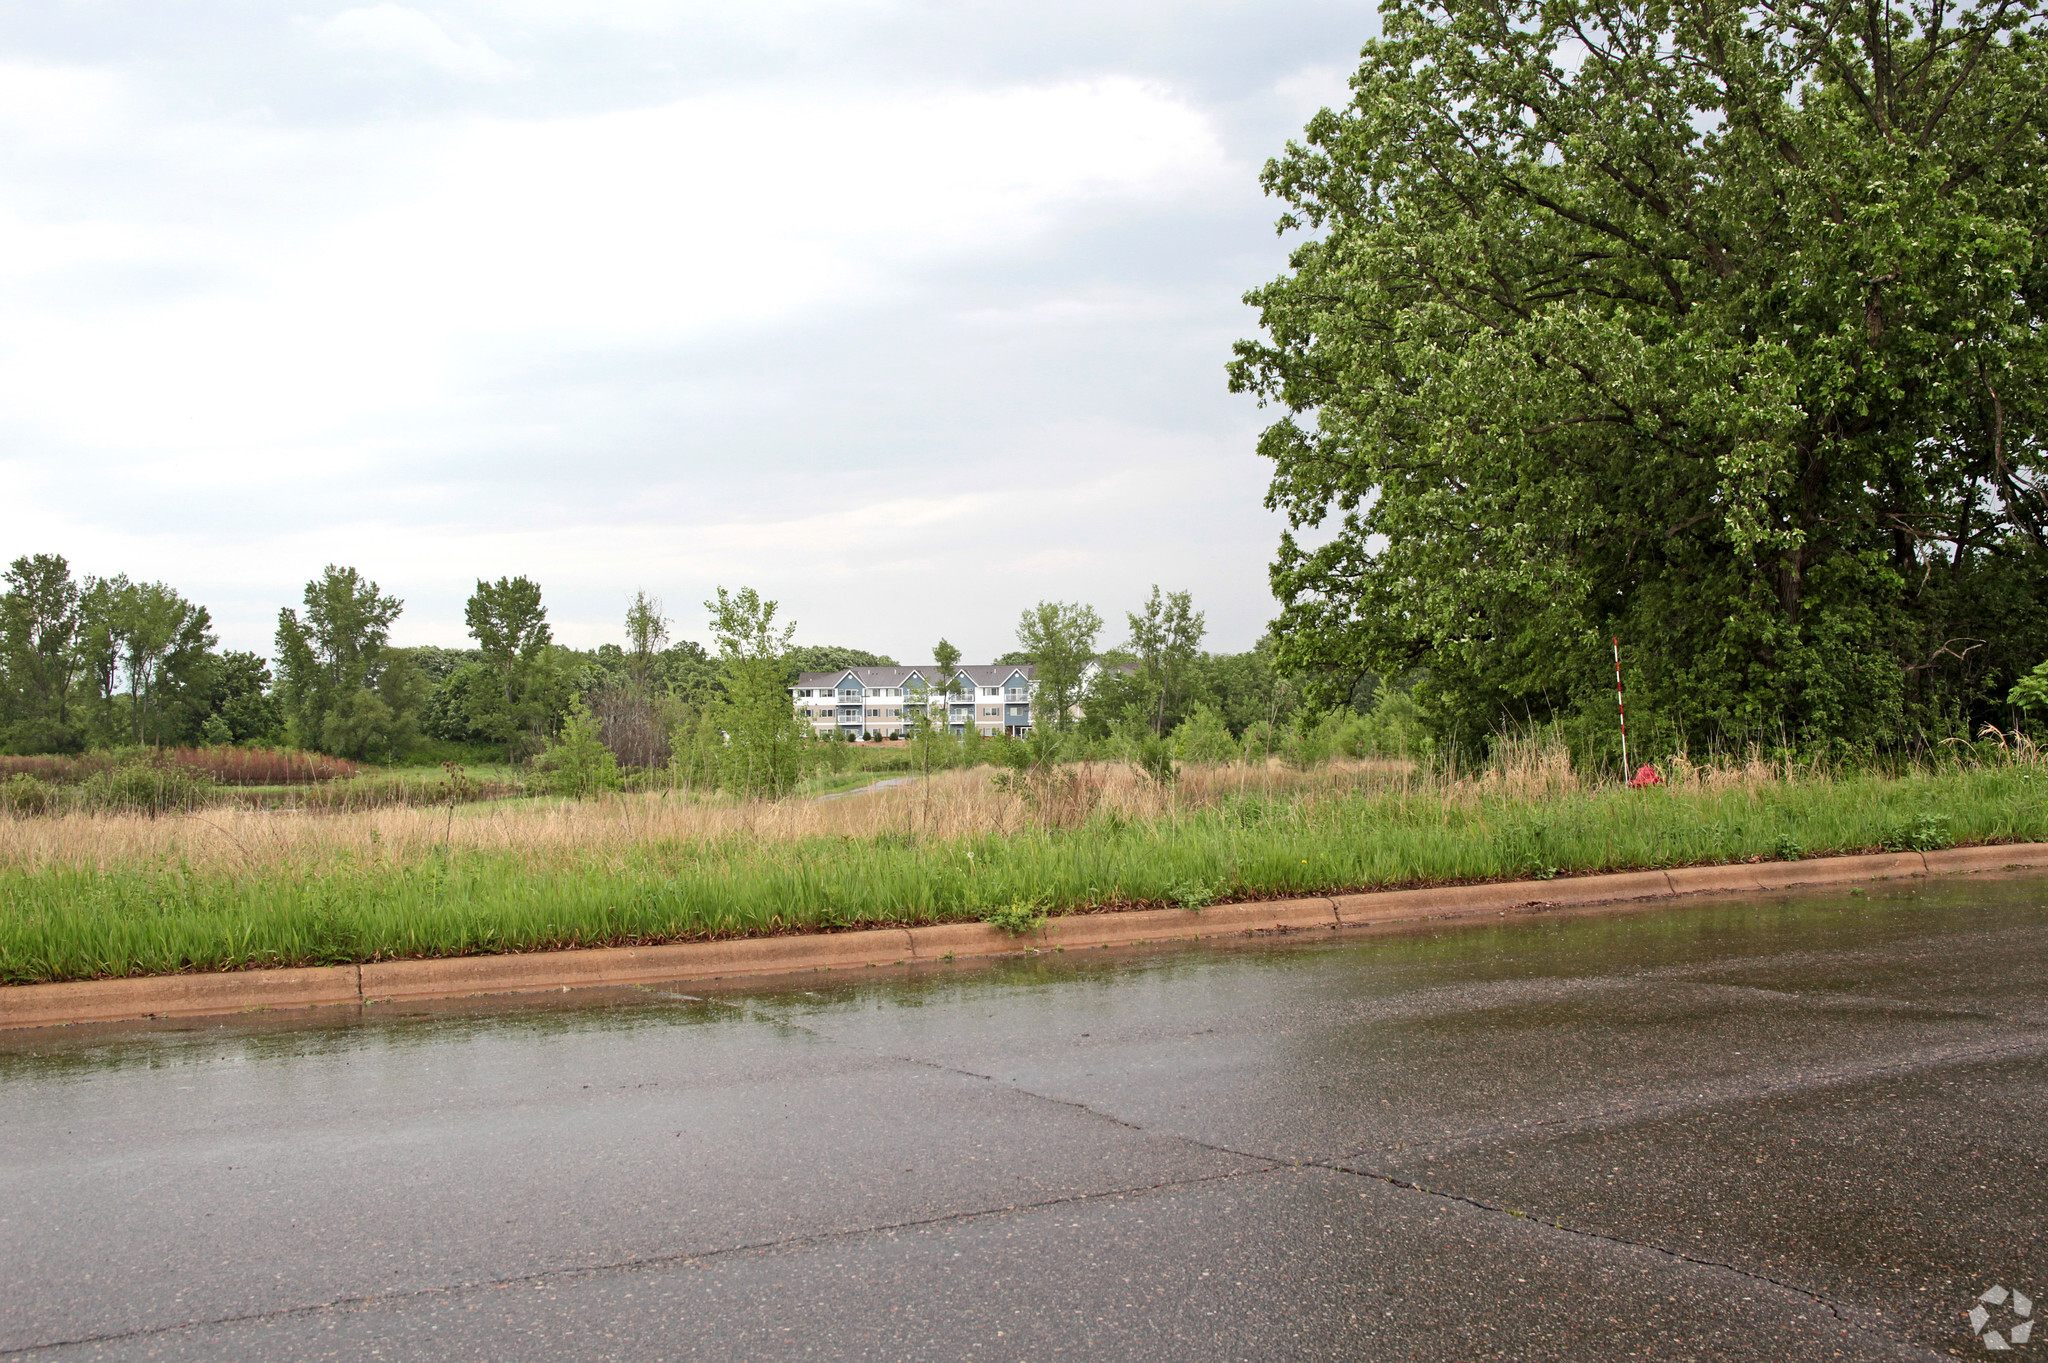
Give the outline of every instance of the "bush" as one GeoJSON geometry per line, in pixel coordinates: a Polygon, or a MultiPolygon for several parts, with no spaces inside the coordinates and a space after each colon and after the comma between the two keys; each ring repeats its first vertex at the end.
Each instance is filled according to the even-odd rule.
{"type": "Polygon", "coordinates": [[[0,789],[0,805],[19,818],[54,813],[61,803],[61,792],[55,787],[27,773],[15,773],[0,789]]]}
{"type": "Polygon", "coordinates": [[[616,756],[602,741],[599,722],[580,699],[572,705],[559,735],[535,763],[546,775],[546,785],[550,792],[582,798],[622,789],[623,781],[616,756]]]}
{"type": "Polygon", "coordinates": [[[1134,753],[1135,764],[1154,782],[1161,787],[1173,786],[1180,773],[1174,761],[1174,749],[1170,740],[1147,734],[1136,743],[1134,753]]]}
{"type": "Polygon", "coordinates": [[[1347,749],[1352,756],[1403,759],[1427,759],[1435,753],[1435,743],[1427,728],[1425,713],[1411,693],[1383,685],[1369,712],[1358,721],[1347,749]]]}
{"type": "Polygon", "coordinates": [[[1182,761],[1200,764],[1219,764],[1231,762],[1242,756],[1241,744],[1232,734],[1221,712],[1208,704],[1198,704],[1173,733],[1173,742],[1177,755],[1182,761]]]}
{"type": "Polygon", "coordinates": [[[79,793],[84,804],[97,810],[146,813],[153,817],[169,812],[187,810],[212,802],[215,783],[206,775],[173,761],[157,759],[133,763],[100,771],[84,782],[79,793]]]}
{"type": "Polygon", "coordinates": [[[1303,770],[1323,765],[1340,753],[1340,742],[1351,716],[1348,711],[1334,710],[1317,717],[1305,710],[1297,715],[1290,732],[1285,736],[1282,747],[1284,758],[1290,766],[1303,770]]]}

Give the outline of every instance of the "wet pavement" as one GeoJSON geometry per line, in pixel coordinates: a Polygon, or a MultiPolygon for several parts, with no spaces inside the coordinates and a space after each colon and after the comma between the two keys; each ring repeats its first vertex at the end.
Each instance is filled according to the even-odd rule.
{"type": "MultiPolygon", "coordinates": [[[[1499,925],[1403,936],[1316,934],[1150,952],[1080,952],[722,989],[627,990],[210,1021],[0,1033],[0,1357],[84,1359],[1540,1359],[1889,1359],[1983,1354],[1965,1313],[1994,1284],[2048,1300],[2048,880],[1984,877],[1850,892],[1499,920],[1499,925]]],[[[2007,1333],[2024,1322],[2007,1296],[1984,1326],[2007,1333]]]]}

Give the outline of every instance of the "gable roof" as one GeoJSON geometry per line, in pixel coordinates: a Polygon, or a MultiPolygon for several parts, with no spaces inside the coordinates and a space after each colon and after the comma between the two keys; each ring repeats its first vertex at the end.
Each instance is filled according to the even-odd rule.
{"type": "MultiPolygon", "coordinates": [[[[835,688],[847,677],[857,679],[865,689],[902,688],[913,675],[921,680],[944,675],[936,666],[928,665],[858,667],[836,671],[800,673],[791,686],[807,689],[835,688]]],[[[1000,686],[1011,677],[1020,674],[1028,680],[1035,678],[1035,666],[995,665],[966,665],[955,669],[952,675],[968,678],[975,686],[1000,686]]]]}

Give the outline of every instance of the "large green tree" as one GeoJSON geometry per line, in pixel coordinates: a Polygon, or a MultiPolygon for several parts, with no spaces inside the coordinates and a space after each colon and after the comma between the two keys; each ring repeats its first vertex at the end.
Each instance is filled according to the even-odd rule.
{"type": "Polygon", "coordinates": [[[1154,735],[1165,734],[1175,726],[1186,698],[1186,683],[1206,630],[1205,615],[1193,609],[1190,591],[1163,593],[1155,583],[1149,599],[1141,611],[1127,613],[1130,635],[1127,648],[1137,665],[1137,674],[1154,701],[1150,724],[1154,735]]]}
{"type": "Polygon", "coordinates": [[[388,645],[389,629],[404,607],[400,599],[383,593],[355,569],[328,565],[321,577],[305,585],[302,614],[290,608],[280,610],[276,637],[278,697],[292,743],[353,758],[384,759],[401,752],[416,732],[418,707],[424,702],[424,678],[403,651],[388,645]]]}
{"type": "Polygon", "coordinates": [[[1035,686],[1032,704],[1033,727],[1065,730],[1073,724],[1072,709],[1081,699],[1089,665],[1097,658],[1096,642],[1103,625],[1100,614],[1086,604],[1044,601],[1022,613],[1016,635],[1021,653],[1028,656],[1035,669],[1035,686]]]}
{"type": "Polygon", "coordinates": [[[552,634],[539,585],[524,576],[493,581],[478,580],[465,608],[465,620],[482,656],[482,664],[493,676],[494,686],[470,688],[466,716],[472,730],[490,741],[506,744],[510,761],[524,742],[538,743],[551,726],[558,707],[571,699],[557,684],[558,668],[548,666],[552,634]]]}
{"type": "Polygon", "coordinates": [[[706,602],[712,635],[718,648],[723,691],[714,714],[724,737],[721,759],[723,784],[742,794],[772,797],[785,793],[801,778],[811,739],[808,724],[797,717],[788,695],[785,660],[795,626],[775,624],[779,606],[749,586],[732,593],[720,586],[714,600],[706,602]]]}
{"type": "Polygon", "coordinates": [[[62,555],[40,554],[17,557],[0,579],[0,722],[0,740],[17,752],[64,750],[78,745],[71,709],[80,666],[77,644],[81,628],[80,589],[62,555]]]}
{"type": "Polygon", "coordinates": [[[2048,119],[2041,9],[2030,4],[1516,2],[1389,0],[1343,111],[1322,111],[1264,177],[1291,208],[1281,228],[1309,230],[1286,275],[1251,294],[1267,336],[1239,344],[1230,382],[1285,410],[1260,443],[1275,466],[1268,501],[1292,521],[1273,568],[1283,665],[1318,676],[1338,699],[1366,672],[1428,671],[1419,694],[1446,728],[1484,734],[1504,716],[1543,718],[1611,704],[1603,652],[1619,634],[1632,681],[1631,710],[1694,739],[1784,732],[1810,742],[1861,745],[1954,733],[2048,648],[2041,587],[2048,532],[2041,443],[2048,119]]]}
{"type": "Polygon", "coordinates": [[[204,680],[217,639],[211,629],[210,612],[162,583],[130,583],[124,578],[105,596],[110,613],[105,631],[118,649],[126,688],[128,734],[134,742],[158,744],[190,738],[202,720],[204,680]]]}

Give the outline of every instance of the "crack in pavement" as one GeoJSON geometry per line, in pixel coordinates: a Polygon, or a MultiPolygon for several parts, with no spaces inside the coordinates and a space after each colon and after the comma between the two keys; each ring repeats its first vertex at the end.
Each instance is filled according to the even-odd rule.
{"type": "Polygon", "coordinates": [[[358,1294],[297,1306],[217,1316],[160,1325],[0,1348],[0,1358],[17,1358],[40,1352],[164,1336],[208,1327],[307,1318],[377,1305],[465,1295],[507,1287],[576,1280],[818,1244],[939,1225],[961,1223],[1017,1213],[1216,1182],[1275,1172],[1283,1166],[1271,1163],[1266,1167],[1170,1179],[1019,1203],[797,1235],[667,1255],[649,1255],[598,1264],[559,1267],[526,1273],[392,1293],[358,1294]]]}
{"type": "MultiPolygon", "coordinates": [[[[1654,1255],[1687,1268],[1727,1274],[1825,1309],[1841,1325],[1864,1336],[1933,1359],[1944,1355],[1888,1331],[1889,1321],[1871,1309],[1837,1302],[1793,1282],[1655,1243],[1573,1225],[1539,1214],[1514,1211],[1481,1197],[1429,1186],[1387,1171],[1336,1160],[1356,1160],[1367,1151],[1331,1158],[1288,1157],[1238,1148],[1184,1134],[1152,1129],[1081,1101],[1040,1092],[1025,1085],[941,1062],[846,1040],[755,1006],[687,995],[670,996],[733,1009],[765,1024],[805,1033],[832,1045],[1001,1087],[1025,1097],[1078,1111],[1123,1129],[1248,1162],[1251,1167],[1136,1183],[1102,1190],[821,1231],[670,1254],[643,1255],[599,1264],[574,1265],[397,1292],[356,1294],[303,1305],[222,1315],[0,1348],[0,1358],[18,1358],[51,1351],[159,1337],[218,1327],[318,1317],[396,1303],[454,1298],[507,1287],[548,1285],[886,1234],[1260,1176],[1289,1169],[1318,1168],[1340,1176],[1365,1179],[1418,1196],[1460,1205],[1502,1221],[1539,1226],[1566,1236],[1654,1255]]],[[[2041,1049],[2045,1038],[2035,1037],[2001,1046],[1980,1046],[1952,1052],[1931,1063],[1908,1059],[1797,1087],[1812,1088],[1909,1068],[1931,1068],[1995,1055],[2041,1049]]],[[[1534,1126],[1597,1122],[1609,1116],[1640,1116],[1707,1103],[1677,1102],[1548,1120],[1534,1126]]],[[[1708,1103],[1754,1095],[1726,1094],[1708,1103]]]]}
{"type": "MultiPolygon", "coordinates": [[[[1299,1159],[1239,1149],[1180,1133],[1156,1131],[1080,1101],[1045,1094],[1019,1084],[920,1057],[889,1054],[861,1044],[842,1041],[816,1029],[785,1022],[831,1043],[994,1084],[1039,1100],[1079,1110],[1124,1128],[1265,1165],[1261,1168],[1199,1178],[1161,1182],[1150,1190],[1272,1172],[1282,1168],[1319,1167],[1340,1175],[1368,1179],[1396,1189],[1469,1207],[1497,1218],[1543,1226],[1564,1235],[1649,1253],[1687,1267],[1727,1273],[1746,1281],[1767,1285],[1789,1296],[1823,1307],[1840,1324],[1865,1336],[1936,1360],[1946,1355],[1871,1323],[1871,1317],[1888,1328],[1891,1322],[1870,1309],[1841,1303],[1797,1284],[1727,1262],[1704,1258],[1664,1245],[1572,1225],[1550,1217],[1518,1212],[1475,1196],[1427,1186],[1385,1171],[1340,1164],[1328,1159],[1299,1159]]],[[[2002,1046],[1982,1046],[1931,1065],[1904,1060],[1887,1066],[1865,1067],[1869,1074],[1963,1062],[1983,1054],[2042,1049],[2044,1038],[2036,1037],[2002,1046]]],[[[1847,1079],[1833,1079],[1802,1088],[1821,1087],[1847,1079]]]]}
{"type": "Polygon", "coordinates": [[[1550,1228],[1566,1235],[1644,1251],[1690,1266],[1725,1272],[1746,1280],[1766,1284],[1788,1294],[1826,1308],[1841,1324],[1878,1340],[1918,1351],[1926,1358],[1937,1359],[1948,1357],[1934,1349],[1883,1331],[1856,1317],[1880,1314],[1865,1308],[1848,1306],[1797,1284],[1722,1261],[1703,1258],[1667,1246],[1600,1231],[1574,1226],[1538,1214],[1517,1212],[1475,1196],[1427,1186],[1383,1171],[1312,1161],[1313,1165],[1493,1214],[1550,1228]]]}

